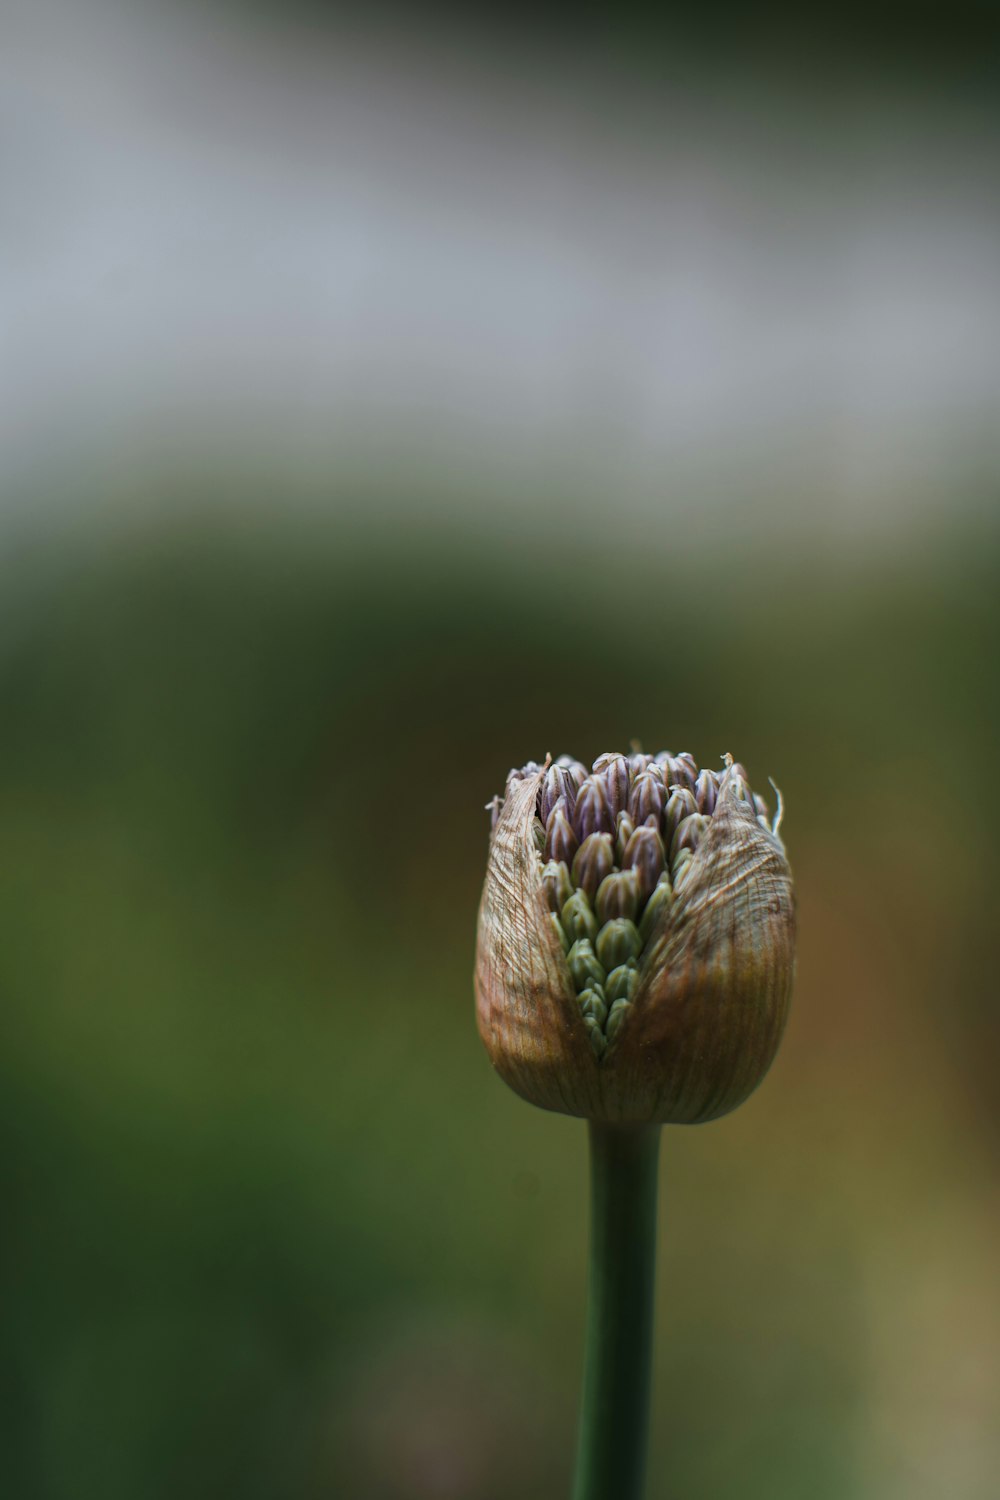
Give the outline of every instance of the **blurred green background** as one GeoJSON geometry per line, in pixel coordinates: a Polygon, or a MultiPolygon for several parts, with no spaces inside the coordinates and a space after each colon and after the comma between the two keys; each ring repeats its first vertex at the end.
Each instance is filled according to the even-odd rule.
{"type": "Polygon", "coordinates": [[[999,732],[1000,556],[995,408],[1000,292],[995,104],[984,85],[985,8],[922,38],[877,6],[867,53],[864,16],[847,7],[836,48],[794,50],[780,6],[742,48],[692,21],[674,36],[637,8],[569,35],[559,18],[474,32],[435,10],[434,40],[388,11],[373,33],[305,6],[278,21],[267,6],[192,7],[43,4],[20,15],[0,78],[26,147],[18,233],[1,280],[11,344],[0,516],[0,1129],[4,1491],[21,1499],[547,1500],[568,1493],[582,1344],[586,1251],[586,1133],[578,1122],[530,1110],[494,1078],[475,1032],[471,971],[491,798],[511,765],[565,750],[588,759],[635,738],[716,765],[726,750],[781,786],[801,911],[799,974],[788,1035],[767,1083],[735,1116],[664,1137],[650,1500],[993,1500],[998,1466],[996,853],[1000,822],[988,775],[999,732]]]}

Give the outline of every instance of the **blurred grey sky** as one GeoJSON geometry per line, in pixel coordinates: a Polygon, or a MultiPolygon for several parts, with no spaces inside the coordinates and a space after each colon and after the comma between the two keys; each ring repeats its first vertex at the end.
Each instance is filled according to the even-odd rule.
{"type": "Polygon", "coordinates": [[[996,120],[974,100],[898,79],[817,94],[785,73],[771,85],[679,56],[659,91],[587,56],[435,49],[407,34],[312,36],[194,9],[93,0],[14,0],[5,7],[0,89],[4,203],[0,299],[0,524],[52,522],[53,507],[87,508],[114,489],[127,508],[136,475],[199,454],[355,478],[356,488],[323,490],[311,503],[334,515],[362,491],[368,521],[406,502],[406,475],[423,474],[442,516],[501,530],[518,502],[541,532],[565,521],[601,534],[609,494],[621,510],[703,538],[722,523],[778,535],[793,525],[854,547],[962,507],[982,506],[997,475],[1000,384],[1000,204],[996,120]]]}

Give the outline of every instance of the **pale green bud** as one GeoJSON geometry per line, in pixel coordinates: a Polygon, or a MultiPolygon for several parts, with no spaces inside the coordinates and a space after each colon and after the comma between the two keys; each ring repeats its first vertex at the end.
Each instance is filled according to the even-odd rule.
{"type": "Polygon", "coordinates": [[[595,900],[595,909],[599,923],[603,925],[618,916],[636,920],[641,906],[642,896],[638,871],[633,870],[614,872],[607,876],[599,888],[595,900]]]}
{"type": "Polygon", "coordinates": [[[578,994],[594,983],[603,986],[606,975],[606,968],[598,960],[592,943],[585,938],[574,942],[570,948],[567,957],[568,967],[578,994]]]}
{"type": "Polygon", "coordinates": [[[565,864],[557,861],[549,861],[543,868],[541,878],[550,910],[558,914],[574,892],[569,872],[565,864]]]}
{"type": "Polygon", "coordinates": [[[634,922],[624,918],[616,918],[602,927],[598,934],[595,946],[596,956],[605,970],[612,970],[638,956],[642,946],[638,930],[634,922]]]}
{"type": "Polygon", "coordinates": [[[608,1000],[612,1002],[630,1000],[635,989],[638,977],[638,971],[633,961],[616,968],[609,973],[605,987],[605,992],[608,1000]]]}
{"type": "Polygon", "coordinates": [[[575,890],[561,910],[561,922],[572,944],[585,938],[593,943],[598,931],[598,923],[584,890],[575,890]]]}

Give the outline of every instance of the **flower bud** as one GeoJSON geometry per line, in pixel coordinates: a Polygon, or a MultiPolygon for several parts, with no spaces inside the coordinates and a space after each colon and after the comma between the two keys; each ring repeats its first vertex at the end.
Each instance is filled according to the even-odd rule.
{"type": "Polygon", "coordinates": [[[603,985],[606,975],[606,969],[598,960],[591,942],[586,939],[574,941],[567,957],[568,966],[578,993],[592,984],[603,985]]]}
{"type": "Polygon", "coordinates": [[[682,820],[698,811],[697,804],[693,793],[689,788],[673,785],[664,810],[662,822],[667,847],[671,846],[674,833],[682,820]]]}
{"type": "Polygon", "coordinates": [[[605,987],[605,992],[608,1000],[612,1002],[623,999],[627,1000],[631,999],[637,982],[638,970],[632,963],[627,963],[618,967],[609,973],[605,987]]]}
{"type": "Polygon", "coordinates": [[[694,814],[684,819],[678,826],[674,834],[671,844],[671,856],[674,860],[682,850],[689,849],[693,853],[698,849],[709,823],[709,819],[700,814],[694,814]]]}
{"type": "Polygon", "coordinates": [[[621,867],[623,861],[625,849],[634,831],[634,824],[627,812],[623,812],[618,815],[616,822],[616,836],[615,853],[616,863],[621,867]]]}
{"type": "Polygon", "coordinates": [[[794,958],[794,896],[784,845],[757,806],[742,768],[732,763],[713,782],[686,755],[628,762],[632,781],[629,813],[614,818],[606,778],[622,757],[608,756],[599,771],[582,778],[569,812],[569,788],[556,795],[550,767],[513,772],[491,837],[489,863],[480,910],[476,973],[479,1029],[495,1067],[516,1092],[544,1107],[609,1123],[696,1122],[718,1117],[738,1105],[762,1079],[777,1049],[790,1000],[794,958]],[[630,811],[640,781],[638,810],[658,813],[663,834],[630,811]],[[545,816],[545,863],[536,848],[534,820],[545,816]],[[668,796],[651,764],[662,765],[672,788],[668,796]],[[664,842],[670,848],[669,875],[664,867],[664,842]],[[657,809],[655,786],[666,800],[657,809]]]}
{"type": "Polygon", "coordinates": [[[612,833],[614,829],[614,823],[602,781],[599,777],[590,776],[583,784],[577,796],[573,811],[573,824],[578,836],[581,841],[596,832],[612,833]]]}
{"type": "Polygon", "coordinates": [[[590,1015],[583,1017],[583,1023],[594,1054],[599,1059],[603,1056],[607,1045],[606,1037],[596,1017],[590,1015]]]}
{"type": "Polygon", "coordinates": [[[546,897],[550,910],[558,914],[572,895],[574,888],[566,865],[557,861],[549,861],[543,868],[541,878],[546,897]]]}
{"type": "Polygon", "coordinates": [[[593,833],[583,840],[573,862],[572,869],[572,878],[575,885],[585,891],[588,897],[593,900],[600,884],[614,867],[614,851],[612,837],[606,833],[593,833]]]}
{"type": "Polygon", "coordinates": [[[638,825],[645,822],[647,818],[652,817],[659,821],[667,799],[667,792],[662,782],[654,775],[646,770],[634,779],[629,799],[628,812],[634,824],[638,825]]]}
{"type": "Polygon", "coordinates": [[[545,861],[557,861],[571,867],[578,847],[577,835],[561,806],[558,802],[549,818],[543,855],[545,861]]]}
{"type": "Polygon", "coordinates": [[[564,953],[568,954],[570,946],[570,940],[561,922],[560,917],[553,913],[550,916],[550,925],[553,932],[564,953]]]}
{"type": "Polygon", "coordinates": [[[580,761],[569,755],[563,754],[558,756],[554,764],[568,774],[572,780],[577,791],[588,775],[587,769],[580,761]]]}
{"type": "Polygon", "coordinates": [[[644,943],[648,941],[655,923],[659,920],[661,913],[669,909],[673,900],[673,891],[670,876],[664,872],[646,904],[642,913],[639,930],[644,943]]]}
{"type": "Polygon", "coordinates": [[[625,1016],[629,1003],[627,999],[618,999],[613,1004],[607,1018],[605,1025],[607,1043],[612,1042],[625,1016]]]}
{"type": "Polygon", "coordinates": [[[584,1016],[590,1016],[594,1018],[600,1027],[604,1026],[608,1012],[608,1008],[602,992],[599,987],[586,989],[579,997],[580,1012],[584,1016]]]}
{"type": "Polygon", "coordinates": [[[663,842],[656,828],[644,825],[635,830],[624,852],[622,863],[624,870],[635,870],[638,876],[644,902],[652,893],[664,869],[665,857],[663,842]]]}
{"type": "Polygon", "coordinates": [[[585,938],[592,944],[597,935],[598,921],[583,889],[574,891],[561,910],[560,918],[562,926],[571,944],[585,938]]]}
{"type": "Polygon", "coordinates": [[[698,766],[693,756],[688,752],[682,752],[673,758],[674,780],[682,780],[693,789],[699,770],[698,766]]]}
{"type": "Polygon", "coordinates": [[[635,923],[625,918],[614,918],[603,926],[598,933],[595,946],[598,960],[606,972],[628,963],[629,959],[635,959],[643,946],[635,923]]]}
{"type": "Polygon", "coordinates": [[[638,872],[633,869],[610,873],[602,882],[597,892],[594,905],[598,921],[601,925],[619,916],[635,920],[638,916],[643,899],[638,872]]]}
{"type": "Polygon", "coordinates": [[[540,816],[546,825],[552,811],[561,798],[568,807],[575,801],[576,789],[567,769],[556,764],[546,770],[538,798],[538,807],[540,816]]]}
{"type": "Polygon", "coordinates": [[[611,814],[615,818],[624,811],[628,804],[631,780],[628,760],[623,755],[611,753],[602,755],[594,762],[593,771],[602,778],[611,814]]]}
{"type": "Polygon", "coordinates": [[[694,794],[698,810],[702,814],[710,816],[714,810],[716,804],[718,792],[718,780],[714,772],[708,769],[702,769],[696,779],[694,794]]]}

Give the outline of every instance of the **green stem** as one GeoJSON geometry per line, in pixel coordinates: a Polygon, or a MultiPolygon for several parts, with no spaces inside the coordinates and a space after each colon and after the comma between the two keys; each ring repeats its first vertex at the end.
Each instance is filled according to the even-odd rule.
{"type": "Polygon", "coordinates": [[[651,1368],[659,1126],[619,1127],[590,1124],[591,1191],[591,1236],[587,1333],[574,1500],[641,1500],[646,1460],[651,1368]]]}

